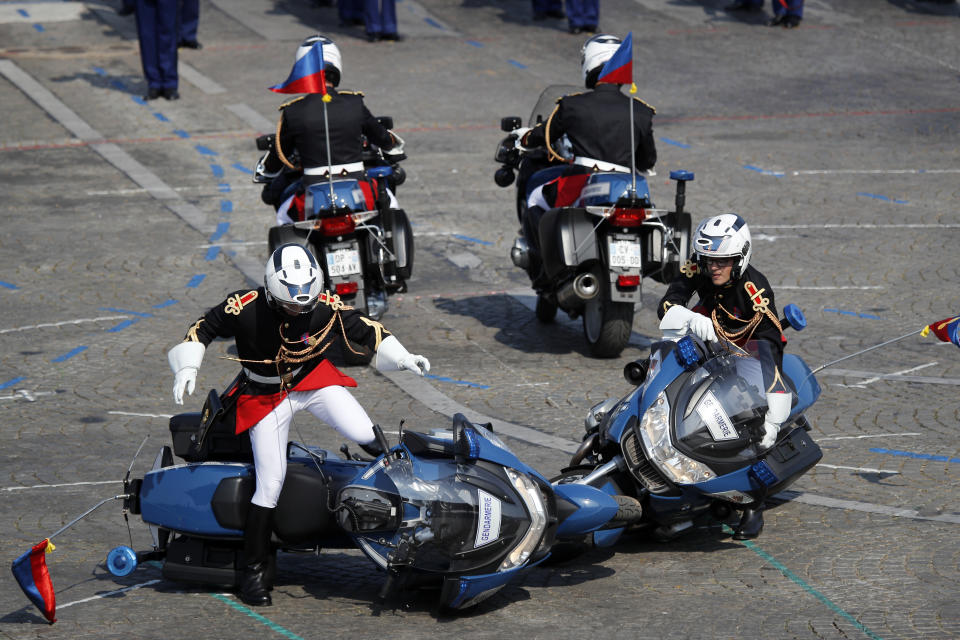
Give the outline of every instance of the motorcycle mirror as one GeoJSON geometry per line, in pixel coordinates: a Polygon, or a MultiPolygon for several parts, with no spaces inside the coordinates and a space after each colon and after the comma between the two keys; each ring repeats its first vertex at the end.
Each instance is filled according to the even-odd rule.
{"type": "Polygon", "coordinates": [[[784,306],[784,318],[780,321],[783,327],[790,327],[797,331],[801,331],[807,326],[807,322],[805,316],[802,311],[797,305],[791,303],[784,306]]]}
{"type": "Polygon", "coordinates": [[[394,184],[398,186],[402,185],[405,181],[406,177],[406,173],[404,169],[398,165],[393,165],[393,176],[394,184]]]}
{"type": "Polygon", "coordinates": [[[649,367],[649,363],[647,359],[639,360],[639,359],[624,365],[623,375],[627,382],[637,387],[645,381],[649,367]]]}
{"type": "Polygon", "coordinates": [[[394,122],[392,116],[378,116],[377,119],[381,126],[387,129],[392,129],[394,126],[394,122]]]}
{"type": "Polygon", "coordinates": [[[521,127],[522,123],[521,118],[515,116],[511,116],[502,118],[500,126],[501,130],[505,132],[510,132],[516,129],[521,127]]]}
{"type": "Polygon", "coordinates": [[[500,187],[508,187],[515,181],[515,175],[512,169],[503,165],[502,167],[495,172],[494,179],[496,184],[500,187]]]}

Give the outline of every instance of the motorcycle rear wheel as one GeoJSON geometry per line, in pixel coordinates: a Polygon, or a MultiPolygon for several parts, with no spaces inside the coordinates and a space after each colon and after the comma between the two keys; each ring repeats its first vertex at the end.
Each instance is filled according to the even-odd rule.
{"type": "Polygon", "coordinates": [[[590,355],[599,358],[611,358],[619,356],[629,341],[635,306],[631,303],[609,301],[606,291],[603,291],[594,298],[586,302],[583,315],[583,322],[584,334],[588,344],[590,355]]]}

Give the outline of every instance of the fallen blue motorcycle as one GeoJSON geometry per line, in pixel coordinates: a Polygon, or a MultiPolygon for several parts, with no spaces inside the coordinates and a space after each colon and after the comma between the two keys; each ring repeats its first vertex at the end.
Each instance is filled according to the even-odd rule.
{"type": "MultiPolygon", "coordinates": [[[[582,444],[555,482],[588,485],[636,498],[642,505],[643,515],[628,528],[651,530],[657,539],[668,541],[699,522],[724,521],[736,509],[756,519],[766,499],[789,486],[822,459],[821,449],[809,436],[810,425],[803,414],[820,396],[820,387],[805,361],[793,354],[784,354],[782,372],[795,401],[772,449],[759,449],[767,407],[765,393],[770,372],[774,370],[772,350],[766,341],[751,341],[739,346],[729,342],[705,343],[691,334],[678,339],[666,339],[652,343],[650,357],[626,364],[623,375],[636,388],[621,399],[612,398],[593,406],[587,416],[582,444]]],[[[787,305],[782,324],[800,331],[807,323],[796,305],[787,305]]],[[[606,545],[624,530],[609,529],[591,534],[595,541],[603,540],[606,545]]]]}
{"type": "MultiPolygon", "coordinates": [[[[640,514],[639,505],[633,498],[613,497],[593,487],[577,485],[552,486],[548,480],[516,457],[487,425],[473,424],[457,413],[451,429],[422,433],[401,428],[399,442],[390,448],[379,426],[374,428],[383,454],[374,460],[363,460],[342,447],[343,458],[325,449],[289,442],[287,475],[274,517],[273,548],[288,551],[358,548],[387,575],[380,600],[401,588],[440,587],[440,606],[455,610],[471,607],[495,593],[517,575],[547,559],[556,540],[575,539],[606,528],[622,528],[640,514]]],[[[162,561],[162,575],[169,580],[237,588],[242,574],[242,529],[254,487],[254,474],[248,436],[217,427],[218,397],[212,390],[203,412],[177,415],[170,420],[174,449],[164,446],[153,467],[143,478],[127,482],[125,508],[149,525],[155,548],[138,554],[125,545],[111,550],[106,567],[116,576],[127,575],[145,560],[162,561]],[[174,464],[174,453],[187,463],[174,464]]],[[[276,552],[272,553],[269,572],[275,571],[276,552]]]]}

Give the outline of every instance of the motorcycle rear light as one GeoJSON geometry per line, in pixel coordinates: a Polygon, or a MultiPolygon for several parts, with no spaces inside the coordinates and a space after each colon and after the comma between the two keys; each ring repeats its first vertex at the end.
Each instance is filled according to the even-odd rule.
{"type": "Polygon", "coordinates": [[[676,342],[675,356],[679,364],[687,370],[692,370],[698,366],[700,359],[700,355],[695,343],[690,336],[685,336],[676,342]]]}
{"type": "Polygon", "coordinates": [[[322,219],[322,233],[326,236],[338,236],[353,232],[355,229],[355,223],[351,215],[340,216],[322,219]]]}
{"type": "Polygon", "coordinates": [[[358,289],[358,282],[346,282],[336,284],[336,291],[337,295],[349,295],[357,293],[358,289]]]}
{"type": "Polygon", "coordinates": [[[765,461],[762,460],[752,465],[749,471],[749,476],[760,484],[766,487],[772,486],[778,482],[778,478],[776,475],[765,461]]]}
{"type": "Polygon", "coordinates": [[[617,281],[617,286],[623,288],[630,288],[639,286],[640,282],[640,275],[619,275],[617,281]]]}
{"type": "Polygon", "coordinates": [[[609,218],[610,223],[615,226],[624,227],[633,227],[640,226],[645,219],[646,215],[644,209],[625,209],[615,208],[609,218]]]}

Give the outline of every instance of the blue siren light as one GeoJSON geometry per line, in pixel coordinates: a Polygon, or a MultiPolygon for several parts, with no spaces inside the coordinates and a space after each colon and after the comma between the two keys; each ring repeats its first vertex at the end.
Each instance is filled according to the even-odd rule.
{"type": "Polygon", "coordinates": [[[679,364],[686,370],[691,370],[697,367],[700,361],[700,354],[695,342],[691,336],[687,335],[682,338],[676,343],[675,356],[679,364]]]}
{"type": "Polygon", "coordinates": [[[766,487],[772,486],[778,482],[778,478],[769,466],[764,460],[762,460],[752,465],[749,471],[749,476],[754,479],[760,484],[766,487]]]}
{"type": "Polygon", "coordinates": [[[799,331],[803,330],[807,326],[807,322],[805,316],[800,308],[792,303],[786,305],[784,308],[784,314],[785,318],[789,324],[794,330],[799,331]]]}

